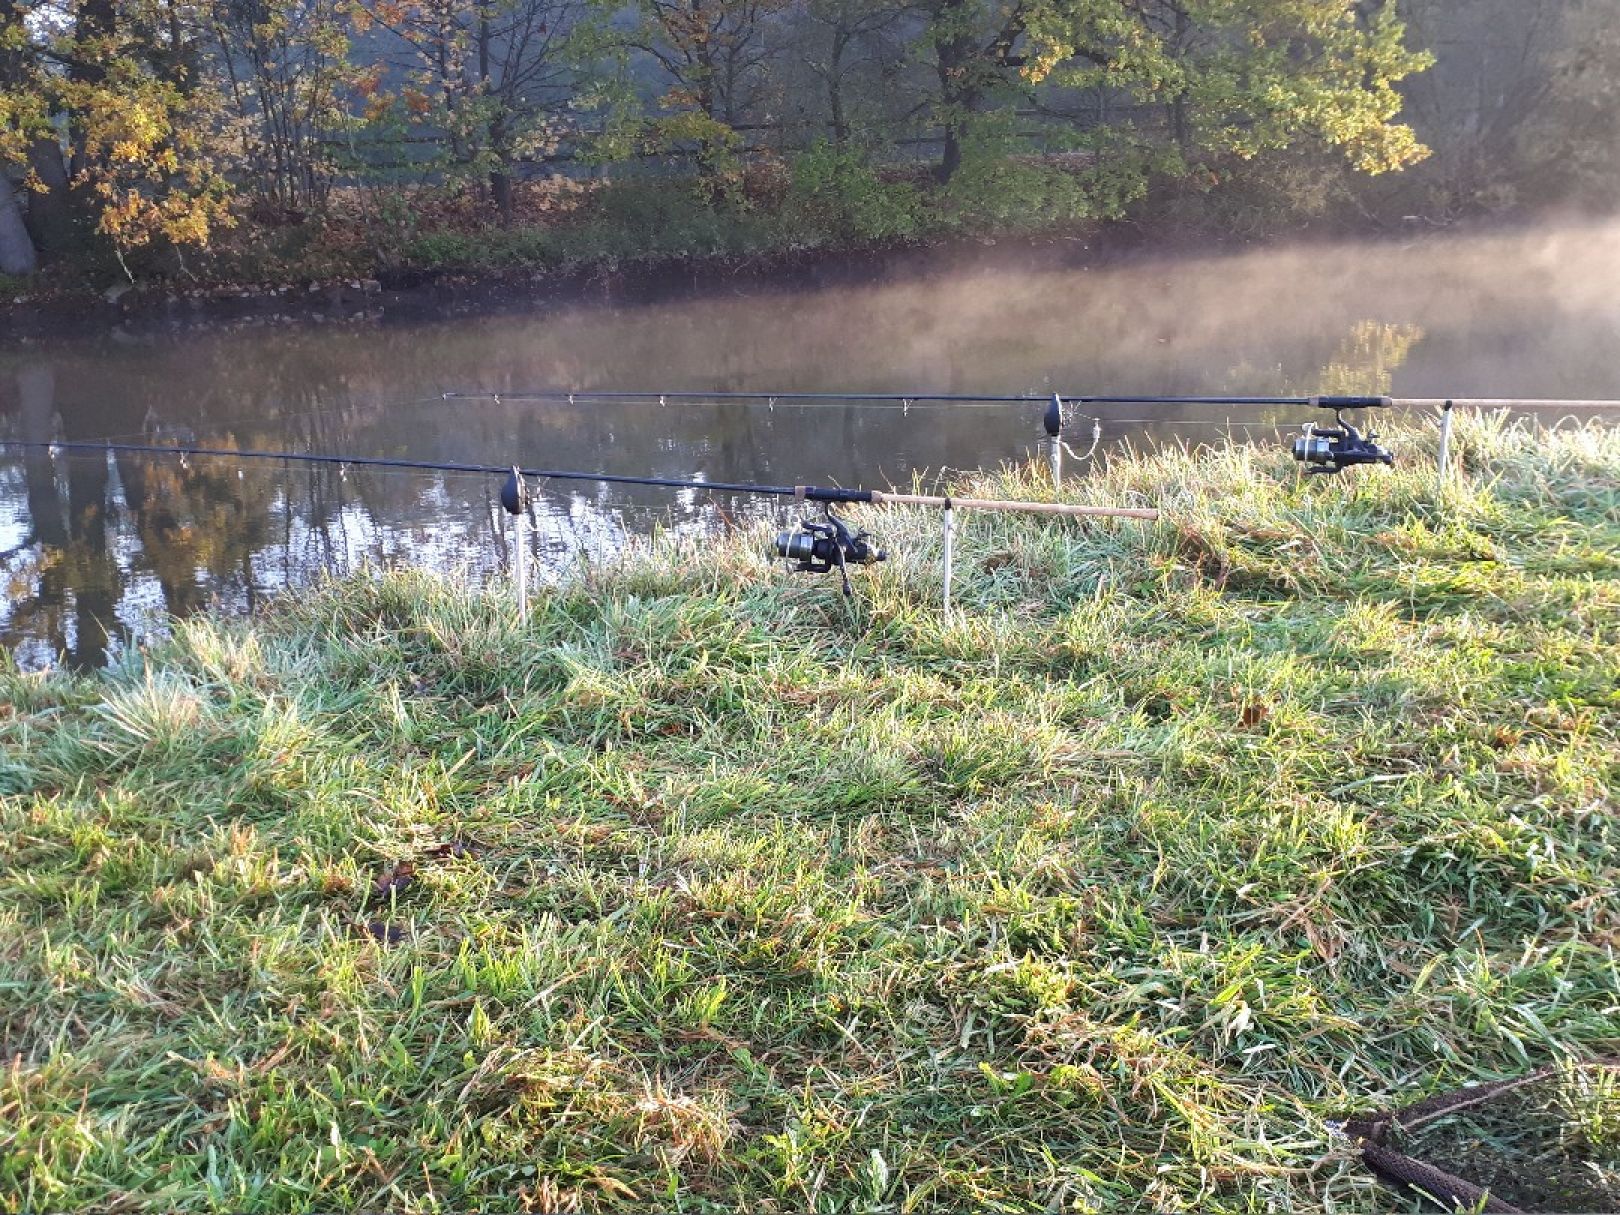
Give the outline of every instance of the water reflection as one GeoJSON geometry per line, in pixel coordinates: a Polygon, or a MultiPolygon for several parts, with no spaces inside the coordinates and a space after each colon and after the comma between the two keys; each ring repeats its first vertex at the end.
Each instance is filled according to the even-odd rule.
{"type": "MultiPolygon", "coordinates": [[[[1620,265],[1620,228],[1587,228],[1534,237],[1461,239],[1408,248],[1350,245],[1082,271],[987,270],[928,282],[496,316],[393,329],[263,331],[165,341],[70,343],[0,354],[0,436],[40,441],[106,439],[558,467],[708,480],[887,485],[950,468],[980,467],[1035,454],[1041,409],[788,407],[442,400],[445,391],[551,388],[827,391],[1224,393],[1383,392],[1423,396],[1617,396],[1620,309],[1607,285],[1620,265]]],[[[0,450],[0,558],[11,595],[0,613],[0,639],[31,666],[62,656],[77,667],[99,666],[126,636],[207,607],[250,611],[267,593],[366,562],[460,567],[476,579],[501,571],[509,555],[495,478],[132,455],[65,456],[37,448],[0,450]]],[[[695,528],[777,509],[757,499],[719,501],[707,494],[552,483],[537,504],[536,567],[552,575],[657,524],[695,528]]],[[[1227,411],[1104,409],[1104,441],[1215,437],[1227,411]]]]}

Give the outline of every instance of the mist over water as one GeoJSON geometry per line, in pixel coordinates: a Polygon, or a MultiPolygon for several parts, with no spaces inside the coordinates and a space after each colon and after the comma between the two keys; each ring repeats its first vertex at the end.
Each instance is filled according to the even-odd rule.
{"type": "MultiPolygon", "coordinates": [[[[105,439],[501,463],[714,480],[883,486],[926,474],[1030,458],[1038,440],[1040,408],[886,408],[538,402],[516,399],[530,389],[973,393],[1282,394],[1334,391],[1425,397],[1620,398],[1620,224],[1587,224],[1528,232],[1256,250],[1053,270],[1025,252],[1018,263],[880,286],[722,293],[679,302],[494,315],[403,327],[242,331],[142,343],[111,340],[33,346],[0,353],[0,436],[36,439],[105,439]],[[443,401],[444,392],[504,393],[503,401],[443,401]]],[[[0,640],[34,666],[59,655],[91,667],[171,613],[250,609],[273,591],[367,561],[464,568],[477,578],[504,568],[507,541],[490,478],[126,456],[105,459],[0,451],[0,564],[10,592],[0,612],[0,640]]],[[[538,507],[537,557],[549,577],[656,524],[695,527],[778,508],[755,500],[553,483],[538,507]]],[[[1104,441],[1218,437],[1223,419],[1265,420],[1255,411],[1101,408],[1104,441]]]]}

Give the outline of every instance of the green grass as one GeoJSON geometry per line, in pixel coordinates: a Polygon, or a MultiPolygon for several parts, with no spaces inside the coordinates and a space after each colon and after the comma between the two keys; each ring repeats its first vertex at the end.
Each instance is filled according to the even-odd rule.
{"type": "MultiPolygon", "coordinates": [[[[1283,454],[1246,448],[1130,457],[1065,493],[1078,500],[1160,504],[1163,522],[1074,524],[978,514],[960,529],[954,618],[938,613],[937,515],[874,511],[862,517],[898,557],[859,576],[857,603],[765,563],[754,534],[700,552],[668,543],[539,599],[522,627],[506,602],[415,575],[339,584],[251,623],[187,622],[165,648],[98,677],[0,675],[0,1210],[1385,1211],[1399,1208],[1327,1129],[1329,1117],[1620,1049],[1620,827],[1620,432],[1595,428],[1542,434],[1485,419],[1458,427],[1464,472],[1437,504],[1427,434],[1398,434],[1403,469],[1300,483],[1283,454]]],[[[1620,1087],[1573,1072],[1559,1101],[1569,1161],[1620,1194],[1620,1087]]],[[[1049,496],[1034,473],[1010,472],[978,489],[1049,496]]]]}

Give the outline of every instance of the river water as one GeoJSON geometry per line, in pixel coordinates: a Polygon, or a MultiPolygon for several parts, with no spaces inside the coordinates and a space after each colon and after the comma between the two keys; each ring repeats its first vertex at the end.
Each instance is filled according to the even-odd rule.
{"type": "MultiPolygon", "coordinates": [[[[265,329],[153,339],[119,338],[0,348],[0,439],[49,441],[102,439],[534,466],[718,481],[886,486],[1035,455],[1042,407],[886,407],[726,403],[610,404],[521,399],[525,389],[1255,395],[1332,391],[1426,397],[1620,398],[1620,225],[1576,225],[1530,233],[1454,236],[1133,261],[1090,268],[984,268],[878,286],[722,291],[676,302],[547,308],[402,326],[265,329]],[[500,393],[500,400],[444,400],[444,393],[500,393]]],[[[275,592],[368,564],[456,568],[477,580],[506,568],[509,541],[493,477],[0,448],[0,640],[25,665],[98,666],[178,613],[250,611],[275,592]]],[[[772,501],[552,482],[538,501],[532,543],[538,576],[555,576],[656,526],[711,528],[718,518],[781,510],[772,501]]],[[[1218,439],[1224,421],[1303,421],[1249,411],[1103,407],[1103,450],[1123,440],[1218,439]]],[[[1090,445],[1089,420],[1071,444],[1090,445]]]]}

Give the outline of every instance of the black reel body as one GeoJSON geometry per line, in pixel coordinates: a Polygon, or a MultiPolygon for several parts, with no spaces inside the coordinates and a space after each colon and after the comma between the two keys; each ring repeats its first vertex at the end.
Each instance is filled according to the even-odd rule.
{"type": "Polygon", "coordinates": [[[1370,430],[1364,435],[1343,417],[1343,409],[1381,407],[1391,404],[1388,398],[1315,398],[1313,404],[1334,410],[1336,426],[1331,427],[1309,426],[1305,434],[1294,440],[1293,453],[1295,460],[1307,465],[1307,474],[1335,475],[1354,465],[1379,464],[1393,467],[1394,455],[1376,442],[1378,435],[1370,430]]]}
{"type": "Polygon", "coordinates": [[[795,572],[825,574],[836,568],[841,573],[845,595],[852,593],[846,567],[850,565],[867,565],[887,560],[886,552],[875,547],[868,532],[854,532],[828,508],[824,521],[802,520],[796,530],[777,534],[774,548],[777,556],[795,563],[795,572]]]}

